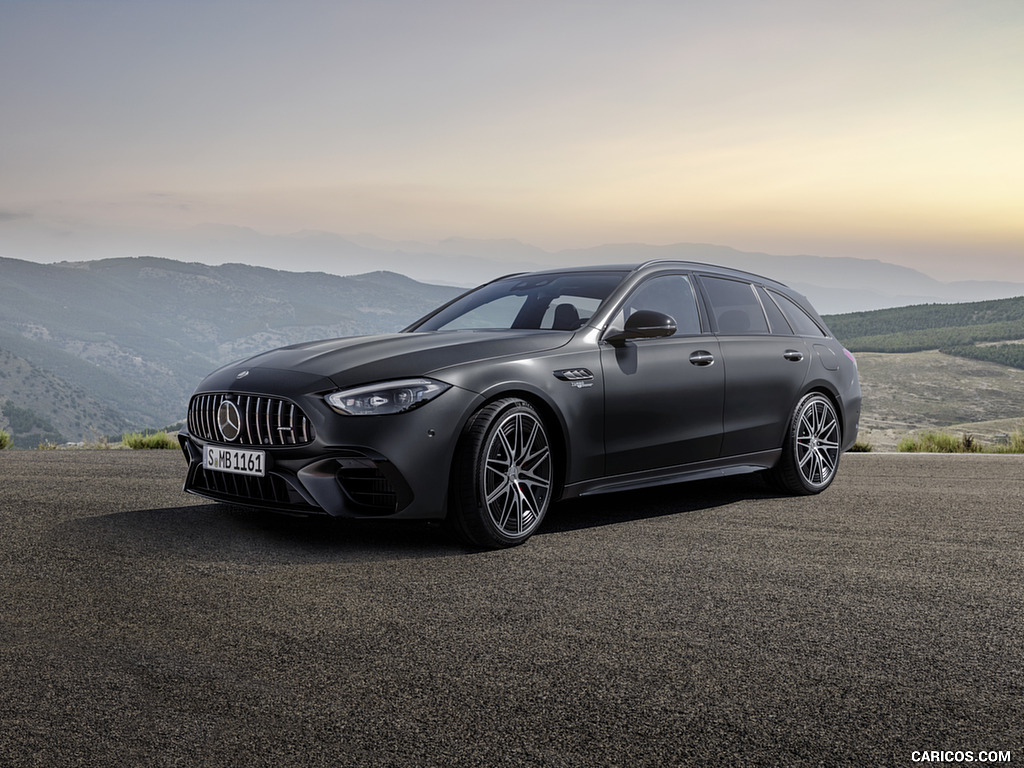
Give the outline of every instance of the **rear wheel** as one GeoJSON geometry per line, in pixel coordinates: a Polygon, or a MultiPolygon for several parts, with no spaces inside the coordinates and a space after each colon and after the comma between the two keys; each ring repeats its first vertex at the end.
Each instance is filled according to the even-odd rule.
{"type": "Polygon", "coordinates": [[[552,450],[544,422],[532,405],[520,399],[508,398],[489,404],[475,414],[464,430],[453,468],[449,522],[456,534],[473,546],[500,548],[518,545],[527,540],[539,527],[550,504],[553,481],[552,450]]]}
{"type": "Polygon", "coordinates": [[[835,407],[829,399],[820,393],[810,393],[800,400],[793,412],[779,463],[769,473],[769,478],[774,484],[791,493],[806,495],[819,493],[830,485],[836,474],[841,453],[841,427],[835,407]]]}

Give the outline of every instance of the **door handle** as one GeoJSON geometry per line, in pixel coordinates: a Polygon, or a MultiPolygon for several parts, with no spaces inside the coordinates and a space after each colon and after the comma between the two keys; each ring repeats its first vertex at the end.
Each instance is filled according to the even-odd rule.
{"type": "Polygon", "coordinates": [[[804,357],[803,353],[797,350],[790,349],[785,351],[783,355],[784,358],[789,361],[796,362],[802,361],[804,357]]]}
{"type": "Polygon", "coordinates": [[[699,350],[694,352],[689,356],[689,360],[693,365],[702,367],[711,365],[714,361],[714,356],[709,352],[703,350],[699,350]]]}

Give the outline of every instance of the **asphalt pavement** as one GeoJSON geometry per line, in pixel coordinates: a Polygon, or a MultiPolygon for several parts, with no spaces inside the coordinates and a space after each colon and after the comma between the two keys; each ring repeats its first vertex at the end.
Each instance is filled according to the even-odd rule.
{"type": "Polygon", "coordinates": [[[1024,763],[1024,457],[848,454],[833,487],[818,497],[794,498],[773,494],[754,477],[705,482],[579,500],[554,506],[542,530],[523,547],[498,552],[469,552],[431,524],[357,524],[279,517],[206,502],[180,493],[185,463],[175,451],[6,451],[0,452],[0,766],[890,766],[1024,763]]]}

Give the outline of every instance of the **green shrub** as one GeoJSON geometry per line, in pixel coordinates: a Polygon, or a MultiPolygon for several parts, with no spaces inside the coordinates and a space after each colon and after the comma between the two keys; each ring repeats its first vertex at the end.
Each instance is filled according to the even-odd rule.
{"type": "Polygon", "coordinates": [[[897,450],[901,452],[942,453],[980,453],[1003,454],[1024,454],[1024,430],[1019,430],[1007,436],[996,445],[984,445],[970,434],[958,435],[936,432],[926,432],[919,435],[903,438],[898,443],[897,450]]]}
{"type": "Polygon", "coordinates": [[[982,445],[971,435],[967,434],[960,436],[938,432],[925,432],[915,437],[907,437],[900,440],[897,446],[898,452],[949,453],[978,453],[982,451],[982,445]]]}
{"type": "Polygon", "coordinates": [[[123,435],[122,440],[123,444],[132,449],[178,449],[179,445],[176,439],[165,431],[147,434],[139,433],[131,433],[123,435]]]}
{"type": "Polygon", "coordinates": [[[0,450],[7,448],[13,443],[10,436],[6,431],[0,430],[0,450]]]}
{"type": "Polygon", "coordinates": [[[1024,430],[1020,430],[1009,436],[1008,447],[1010,452],[1017,453],[1024,453],[1024,430]]]}
{"type": "Polygon", "coordinates": [[[1019,430],[1007,436],[1007,442],[991,447],[990,451],[994,453],[1010,453],[1017,454],[1024,453],[1024,430],[1019,430]]]}
{"type": "Polygon", "coordinates": [[[858,441],[849,449],[849,452],[859,453],[860,451],[865,453],[873,451],[873,447],[870,443],[858,441]]]}

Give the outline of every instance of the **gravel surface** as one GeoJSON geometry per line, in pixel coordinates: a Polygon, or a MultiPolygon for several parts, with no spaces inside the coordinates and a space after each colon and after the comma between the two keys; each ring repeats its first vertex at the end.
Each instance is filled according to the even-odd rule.
{"type": "Polygon", "coordinates": [[[911,766],[923,751],[1010,752],[1012,765],[1024,762],[1024,538],[1024,457],[847,454],[834,487],[817,498],[788,498],[769,493],[754,477],[698,483],[558,504],[540,533],[523,547],[501,552],[469,552],[431,525],[357,524],[277,517],[210,503],[179,492],[185,462],[173,451],[4,451],[0,461],[0,766],[911,766]]]}

